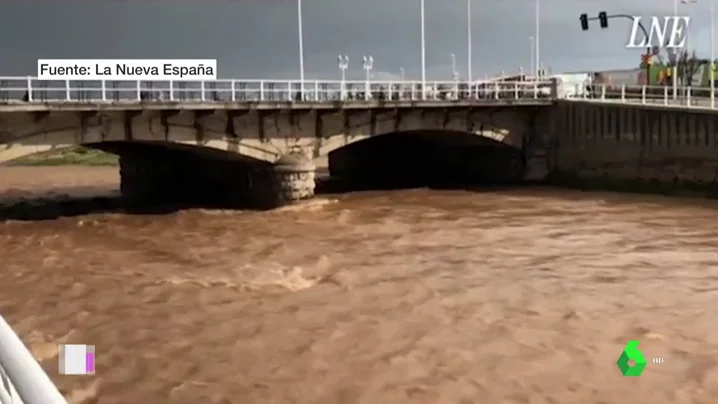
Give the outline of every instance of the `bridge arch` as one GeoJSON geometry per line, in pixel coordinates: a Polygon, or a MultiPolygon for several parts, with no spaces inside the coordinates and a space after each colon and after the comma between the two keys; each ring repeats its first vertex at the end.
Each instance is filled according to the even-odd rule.
{"type": "MultiPolygon", "coordinates": [[[[205,124],[199,125],[176,122],[168,122],[160,116],[149,116],[144,119],[134,118],[135,122],[127,123],[128,119],[109,118],[98,114],[90,115],[62,113],[32,114],[16,114],[10,119],[4,117],[0,122],[4,127],[0,132],[0,163],[14,160],[29,155],[76,146],[84,146],[103,149],[102,145],[158,144],[163,144],[172,149],[189,151],[203,149],[209,154],[222,155],[214,152],[225,152],[236,156],[240,160],[273,163],[281,157],[284,152],[271,143],[262,141],[253,137],[231,137],[214,126],[205,124]]],[[[118,148],[114,147],[109,150],[114,153],[118,148]]],[[[128,146],[119,148],[128,150],[128,146]]]]}
{"type": "Polygon", "coordinates": [[[340,147],[326,147],[329,172],[332,176],[384,180],[407,180],[413,183],[425,181],[430,182],[439,182],[443,179],[449,182],[500,182],[518,180],[522,177],[525,163],[522,149],[499,139],[478,134],[454,130],[418,130],[387,133],[371,137],[367,136],[346,143],[340,147]]]}
{"type": "Polygon", "coordinates": [[[143,111],[47,112],[8,113],[0,116],[0,163],[30,154],[75,145],[98,144],[108,142],[151,142],[193,146],[224,151],[273,164],[283,155],[297,149],[302,149],[317,157],[326,156],[335,150],[369,138],[397,132],[415,133],[429,131],[468,133],[520,148],[531,125],[530,116],[525,110],[510,108],[412,108],[307,110],[233,111],[147,110],[143,111]]]}
{"type": "Polygon", "coordinates": [[[494,109],[473,109],[467,108],[445,109],[407,110],[375,110],[367,112],[346,110],[322,115],[321,120],[322,129],[318,141],[314,148],[315,157],[325,156],[337,149],[372,137],[401,132],[411,133],[434,132],[469,134],[490,139],[520,149],[531,128],[530,115],[523,110],[506,108],[494,109]]]}
{"type": "Polygon", "coordinates": [[[350,146],[358,142],[363,142],[385,136],[393,136],[397,135],[408,136],[417,136],[421,138],[429,136],[438,138],[442,136],[444,141],[450,141],[469,137],[474,138],[475,142],[495,147],[511,147],[519,149],[522,147],[520,138],[514,136],[510,136],[509,130],[494,130],[486,131],[482,129],[472,132],[450,129],[420,129],[405,131],[395,131],[374,135],[364,133],[360,133],[353,135],[338,134],[323,140],[315,152],[315,156],[326,156],[339,149],[350,146]]]}

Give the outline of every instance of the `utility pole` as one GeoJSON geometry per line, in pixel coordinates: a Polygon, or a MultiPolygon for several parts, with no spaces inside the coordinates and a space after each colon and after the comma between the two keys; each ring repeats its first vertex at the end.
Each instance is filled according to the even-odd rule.
{"type": "Polygon", "coordinates": [[[425,0],[420,0],[421,37],[421,69],[422,91],[422,100],[426,100],[426,71],[425,36],[425,0]]]}
{"type": "Polygon", "coordinates": [[[715,28],[714,7],[714,3],[712,0],[710,7],[711,26],[710,31],[711,38],[710,43],[711,50],[710,71],[709,77],[710,77],[711,104],[711,108],[715,108],[715,79],[714,74],[716,66],[714,62],[715,58],[715,28]]]}
{"type": "Polygon", "coordinates": [[[538,76],[540,65],[540,0],[536,0],[535,9],[535,60],[536,72],[538,76]]]}
{"type": "Polygon", "coordinates": [[[467,0],[467,20],[468,18],[467,25],[467,47],[468,45],[467,53],[468,63],[467,80],[469,84],[472,82],[472,19],[471,12],[472,14],[471,5],[472,0],[467,0]]]}
{"type": "Polygon", "coordinates": [[[300,93],[301,99],[304,100],[304,84],[305,80],[304,59],[303,39],[302,10],[302,0],[297,0],[298,36],[299,55],[300,73],[300,84],[301,88],[300,93]]]}

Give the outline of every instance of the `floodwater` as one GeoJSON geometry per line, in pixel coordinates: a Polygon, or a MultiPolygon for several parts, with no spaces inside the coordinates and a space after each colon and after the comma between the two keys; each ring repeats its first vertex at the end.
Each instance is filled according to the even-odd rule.
{"type": "MultiPolygon", "coordinates": [[[[0,285],[0,309],[72,403],[327,403],[490,403],[714,403],[718,393],[718,208],[713,202],[655,197],[540,189],[474,192],[418,189],[323,196],[303,204],[268,212],[188,210],[162,215],[98,213],[41,221],[6,221],[0,224],[0,253],[3,275],[0,285]],[[58,376],[56,343],[95,344],[98,368],[95,376],[58,376]],[[615,363],[625,343],[636,338],[649,363],[640,377],[622,377],[615,363]]],[[[0,168],[0,186],[16,197],[63,188],[97,192],[118,187],[115,168],[52,168],[0,168]]]]}

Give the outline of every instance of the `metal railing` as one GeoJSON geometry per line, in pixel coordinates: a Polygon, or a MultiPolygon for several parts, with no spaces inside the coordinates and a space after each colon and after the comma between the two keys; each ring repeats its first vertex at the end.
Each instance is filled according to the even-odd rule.
{"type": "Polygon", "coordinates": [[[2,316],[0,318],[0,404],[67,404],[67,402],[35,359],[2,316]]]}
{"type": "Polygon", "coordinates": [[[482,100],[487,102],[496,101],[551,99],[566,99],[574,101],[603,102],[692,107],[716,109],[715,97],[709,87],[681,87],[674,93],[669,86],[611,85],[594,85],[569,88],[553,79],[542,79],[522,81],[507,81],[499,79],[470,83],[458,81],[429,81],[424,84],[418,81],[355,81],[321,80],[304,82],[288,80],[223,80],[188,82],[156,81],[110,81],[40,80],[34,77],[0,77],[0,104],[29,103],[136,103],[170,102],[185,103],[240,102],[312,102],[411,101],[437,101],[482,100]]]}
{"type": "Polygon", "coordinates": [[[158,81],[104,81],[42,80],[32,77],[0,77],[0,104],[21,102],[30,103],[91,102],[220,102],[272,101],[319,102],[354,101],[422,101],[450,101],[476,99],[495,100],[552,98],[555,83],[549,80],[520,82],[498,81],[479,82],[439,81],[428,82],[424,85],[418,81],[338,81],[244,80],[225,80],[186,82],[158,81]]]}
{"type": "Polygon", "coordinates": [[[710,87],[679,87],[675,93],[671,86],[625,85],[618,86],[604,85],[596,85],[573,89],[575,96],[567,97],[567,99],[574,101],[654,105],[716,109],[716,100],[715,93],[710,87]]]}

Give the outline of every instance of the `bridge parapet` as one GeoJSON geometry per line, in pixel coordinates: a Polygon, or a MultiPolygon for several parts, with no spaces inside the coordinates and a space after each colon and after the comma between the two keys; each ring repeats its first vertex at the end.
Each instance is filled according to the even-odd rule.
{"type": "Polygon", "coordinates": [[[417,81],[344,81],[320,80],[312,81],[272,80],[229,80],[172,82],[168,81],[105,81],[39,80],[33,77],[0,77],[0,105],[17,103],[30,104],[102,103],[139,104],[184,103],[202,104],[257,102],[283,102],[306,103],[429,101],[451,102],[465,100],[505,103],[511,100],[526,100],[551,99],[555,94],[555,83],[550,81],[512,82],[484,82],[432,81],[424,83],[417,81]]]}
{"type": "Polygon", "coordinates": [[[597,84],[582,88],[585,84],[577,84],[578,88],[565,88],[565,84],[553,79],[518,81],[497,80],[468,82],[458,81],[364,81],[318,80],[301,82],[297,80],[239,80],[235,79],[204,81],[114,81],[40,80],[35,77],[0,77],[0,111],[69,110],[110,109],[217,109],[290,108],[294,109],[335,108],[366,108],[370,106],[412,106],[440,107],[464,102],[473,105],[546,104],[561,98],[571,101],[636,104],[658,107],[682,107],[706,109],[716,109],[715,90],[707,87],[680,87],[676,91],[667,86],[597,84]]]}
{"type": "Polygon", "coordinates": [[[654,108],[669,108],[718,109],[716,103],[715,90],[708,87],[678,87],[675,92],[671,86],[641,85],[616,85],[596,84],[585,89],[575,88],[568,92],[580,95],[566,98],[570,101],[600,103],[621,104],[642,105],[654,108]]]}

